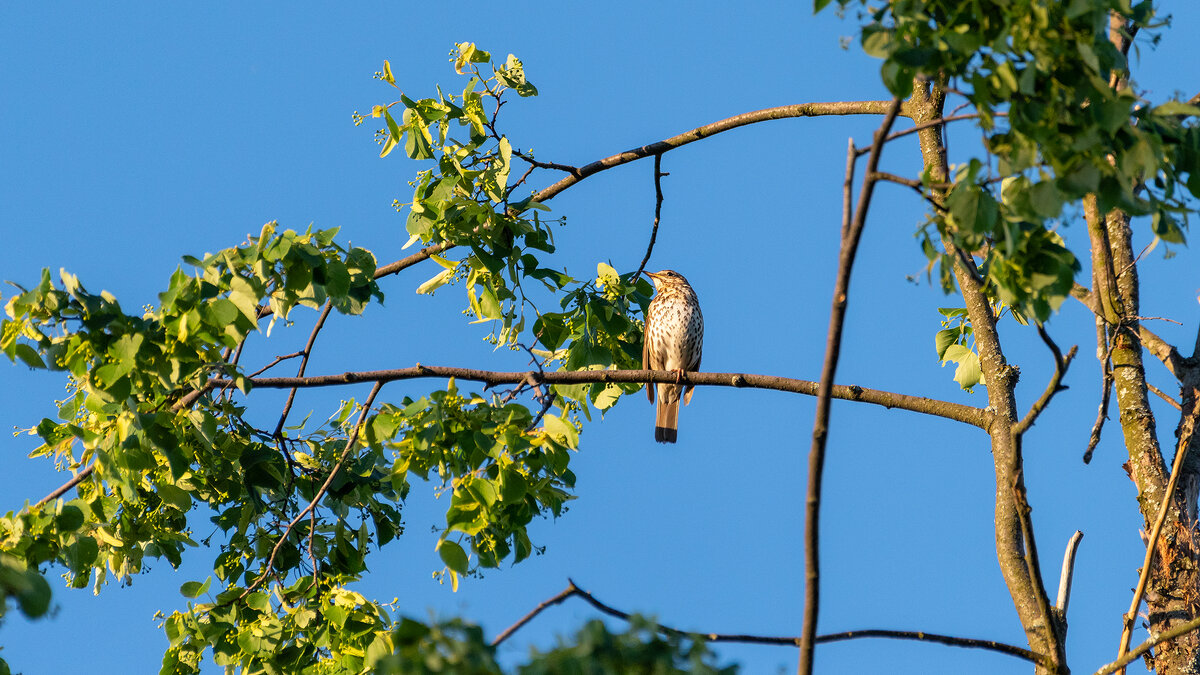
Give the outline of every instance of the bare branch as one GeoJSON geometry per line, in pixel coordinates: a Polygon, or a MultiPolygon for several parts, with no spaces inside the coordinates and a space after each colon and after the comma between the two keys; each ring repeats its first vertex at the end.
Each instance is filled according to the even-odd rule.
{"type": "MultiPolygon", "coordinates": [[[[250,379],[252,387],[275,389],[297,387],[305,388],[335,386],[366,382],[388,382],[400,380],[430,378],[452,378],[482,382],[490,386],[525,383],[531,374],[548,384],[617,383],[677,383],[694,386],[720,386],[768,389],[815,396],[820,386],[812,381],[774,376],[739,373],[678,372],[659,370],[612,370],[566,371],[535,373],[531,371],[490,371],[455,367],[418,365],[412,367],[386,370],[349,372],[333,375],[294,377],[267,377],[250,379]]],[[[856,385],[833,385],[831,392],[833,398],[868,403],[941,417],[987,429],[994,417],[984,409],[930,398],[863,388],[856,385]]],[[[209,380],[211,386],[221,386],[226,380],[209,380]]]]}
{"type": "Polygon", "coordinates": [[[1058,347],[1040,324],[1035,327],[1040,337],[1050,350],[1054,358],[1055,368],[1046,389],[1041,396],[1033,405],[1022,420],[1014,426],[1013,433],[1022,434],[1030,428],[1055,394],[1067,388],[1061,384],[1063,378],[1077,352],[1077,346],[1072,346],[1065,358],[1058,347]]]}
{"type": "Polygon", "coordinates": [[[574,595],[578,594],[579,589],[570,579],[568,587],[554,596],[540,603],[532,610],[498,635],[491,643],[494,647],[504,641],[547,608],[557,605],[574,595]]]}
{"type": "Polygon", "coordinates": [[[1133,626],[1149,577],[1157,543],[1163,525],[1166,519],[1185,456],[1186,457],[1200,412],[1200,405],[1182,418],[1179,441],[1175,455],[1169,480],[1160,505],[1157,517],[1148,539],[1146,552],[1138,583],[1129,610],[1123,617],[1124,624],[1118,654],[1119,658],[1124,655],[1130,643],[1133,626]]]}
{"type": "MultiPolygon", "coordinates": [[[[986,649],[1038,663],[1044,660],[1036,654],[1020,647],[994,641],[957,637],[917,631],[904,631],[880,629],[862,629],[818,636],[815,642],[824,643],[865,638],[893,638],[938,643],[957,647],[986,649]]],[[[492,642],[493,646],[500,644],[547,608],[561,603],[573,596],[580,597],[593,607],[604,614],[628,621],[632,615],[600,601],[589,592],[579,587],[574,581],[569,579],[567,588],[541,603],[519,620],[496,637],[492,642]]],[[[782,637],[745,634],[726,634],[685,631],[655,622],[654,628],[662,634],[704,640],[708,642],[737,643],[795,646],[800,643],[800,637],[782,637]]]]}
{"type": "Polygon", "coordinates": [[[1152,384],[1148,382],[1146,384],[1147,388],[1177,410],[1182,411],[1181,403],[1159,389],[1152,384]]]}
{"type": "MultiPolygon", "coordinates": [[[[297,377],[302,377],[305,373],[317,336],[322,328],[332,309],[332,300],[328,300],[325,305],[318,319],[314,325],[302,353],[303,357],[298,368],[297,377]]],[[[297,388],[291,388],[272,437],[276,439],[282,438],[282,431],[293,404],[297,392],[297,388]]]]}
{"type": "MultiPolygon", "coordinates": [[[[979,118],[981,115],[973,113],[971,114],[954,115],[945,117],[940,117],[917,124],[910,128],[893,133],[885,139],[885,142],[890,142],[899,138],[950,122],[964,120],[979,118]]],[[[993,112],[993,116],[1007,116],[1006,112],[993,112]]],[[[861,149],[857,151],[859,155],[865,154],[869,149],[861,149]]]]}
{"type": "Polygon", "coordinates": [[[663,194],[661,184],[661,178],[670,174],[661,172],[661,154],[656,154],[654,160],[654,181],[656,197],[655,212],[651,234],[648,246],[645,255],[642,260],[635,275],[630,279],[633,283],[637,282],[650,258],[654,247],[660,222],[661,210],[663,199],[663,194]]]}
{"type": "Polygon", "coordinates": [[[1095,672],[1094,675],[1108,675],[1122,669],[1127,665],[1143,655],[1158,645],[1194,631],[1200,628],[1200,616],[1181,624],[1150,638],[1115,661],[1105,665],[1095,672]]]}
{"type": "Polygon", "coordinates": [[[1069,540],[1064,554],[1056,603],[1055,607],[1060,614],[1060,619],[1065,617],[1068,609],[1076,555],[1079,545],[1084,535],[1078,529],[1069,540]]]}
{"type": "Polygon", "coordinates": [[[841,233],[841,239],[844,240],[850,227],[853,213],[852,204],[853,180],[857,155],[853,137],[849,137],[848,142],[847,155],[843,191],[843,217],[841,233]]]}
{"type": "Polygon", "coordinates": [[[538,192],[533,197],[534,201],[545,202],[573,185],[590,176],[605,170],[654,155],[658,155],[696,141],[746,125],[773,120],[803,117],[869,114],[885,114],[891,105],[891,101],[845,101],[837,102],[796,104],[765,109],[741,114],[696,128],[663,140],[613,155],[580,167],[577,175],[568,176],[538,192]]]}
{"type": "Polygon", "coordinates": [[[812,440],[809,454],[808,479],[805,514],[805,597],[798,674],[811,675],[812,671],[819,603],[819,519],[822,477],[831,406],[831,392],[841,349],[841,338],[847,306],[851,273],[872,197],[876,180],[872,175],[877,171],[884,142],[902,107],[902,101],[897,98],[892,103],[873,140],[854,218],[842,238],[838,269],[832,301],[825,355],[817,398],[812,440]]]}
{"type": "Polygon", "coordinates": [[[1106,324],[1102,316],[1096,314],[1095,319],[1097,338],[1097,354],[1102,370],[1102,395],[1097,418],[1093,425],[1086,450],[1083,456],[1084,464],[1090,463],[1093,453],[1099,442],[1104,424],[1108,418],[1108,409],[1110,404],[1113,381],[1113,376],[1111,364],[1111,348],[1108,342],[1106,324]]]}

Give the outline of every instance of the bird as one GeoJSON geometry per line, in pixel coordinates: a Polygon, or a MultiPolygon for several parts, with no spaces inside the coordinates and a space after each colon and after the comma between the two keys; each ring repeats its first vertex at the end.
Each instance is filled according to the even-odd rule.
{"type": "MultiPolygon", "coordinates": [[[[646,274],[653,282],[656,292],[646,312],[642,363],[643,369],[676,371],[681,379],[684,371],[698,371],[701,363],[704,325],[698,298],[686,278],[670,269],[646,274]]],[[[690,385],[685,388],[680,384],[660,383],[646,387],[649,401],[655,403],[655,389],[658,397],[655,425],[655,440],[661,443],[675,443],[677,439],[677,420],[681,391],[685,406],[690,402],[694,387],[690,385]]]]}

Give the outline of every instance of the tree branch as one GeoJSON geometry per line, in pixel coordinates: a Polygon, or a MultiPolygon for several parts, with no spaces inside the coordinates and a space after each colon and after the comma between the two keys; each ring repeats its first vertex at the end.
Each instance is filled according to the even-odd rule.
{"type": "Polygon", "coordinates": [[[746,125],[773,120],[802,117],[872,114],[887,114],[891,101],[844,101],[797,104],[770,108],[741,114],[696,128],[657,142],[628,150],[593,162],[579,168],[578,173],[566,177],[534,194],[533,201],[545,202],[575,184],[596,173],[650,156],[659,155],[687,144],[746,125]]]}
{"type": "MultiPolygon", "coordinates": [[[[328,300],[325,305],[318,319],[312,329],[307,342],[302,352],[302,359],[297,372],[297,377],[302,377],[305,373],[317,335],[322,328],[332,309],[332,300],[328,300]]],[[[288,397],[272,436],[275,440],[282,438],[282,431],[298,390],[293,387],[289,392],[288,397]]]]}
{"type": "MultiPolygon", "coordinates": [[[[377,395],[383,386],[384,382],[376,382],[364,403],[362,410],[356,423],[347,440],[346,445],[341,455],[330,471],[328,476],[305,508],[291,520],[280,535],[266,563],[264,572],[239,595],[237,600],[244,598],[261,585],[272,572],[275,559],[285,543],[289,535],[298,522],[314,510],[329,488],[342,466],[353,450],[368,413],[377,395]]],[[[314,568],[314,580],[317,572],[314,568]]]]}
{"type": "Polygon", "coordinates": [[[1148,389],[1177,410],[1182,411],[1182,404],[1152,384],[1147,381],[1146,385],[1148,389]]]}
{"type": "Polygon", "coordinates": [[[651,234],[646,252],[638,268],[637,273],[630,279],[633,283],[637,282],[650,258],[654,247],[660,222],[661,210],[663,199],[663,194],[661,184],[661,178],[670,174],[661,172],[661,154],[656,154],[654,160],[654,181],[656,197],[655,212],[651,234]]]}
{"type": "Polygon", "coordinates": [[[1150,638],[1115,661],[1105,665],[1095,672],[1094,675],[1108,675],[1122,669],[1127,665],[1143,655],[1159,644],[1169,641],[1194,631],[1200,628],[1200,616],[1150,638]]]}
{"type": "Polygon", "coordinates": [[[1196,406],[1181,422],[1181,431],[1168,483],[1162,497],[1157,516],[1147,542],[1147,548],[1138,582],[1129,610],[1123,617],[1123,627],[1118,654],[1118,658],[1122,657],[1130,644],[1133,626],[1149,577],[1158,539],[1169,510],[1184,460],[1187,455],[1200,411],[1200,406],[1196,406]]]}
{"type": "Polygon", "coordinates": [[[1113,381],[1113,376],[1111,364],[1111,349],[1107,337],[1107,326],[1102,316],[1095,314],[1095,321],[1097,338],[1097,356],[1102,369],[1102,395],[1097,417],[1093,425],[1086,450],[1083,456],[1083,460],[1085,464],[1089,463],[1100,440],[1103,427],[1108,418],[1108,411],[1110,404],[1113,381]]]}
{"type": "MultiPolygon", "coordinates": [[[[248,380],[253,387],[275,389],[296,387],[305,388],[336,386],[365,382],[390,382],[400,380],[430,378],[450,378],[482,382],[489,386],[525,383],[531,374],[548,384],[619,383],[677,383],[693,386],[718,386],[768,389],[815,396],[820,386],[815,382],[777,376],[738,373],[678,372],[661,370],[609,370],[538,372],[532,371],[492,371],[455,367],[417,365],[409,368],[348,372],[332,375],[298,377],[273,377],[255,378],[248,380]]],[[[890,408],[897,408],[967,423],[986,430],[991,423],[992,415],[984,409],[936,399],[864,388],[856,385],[833,385],[832,398],[875,404],[890,408]]],[[[227,380],[209,380],[211,386],[222,386],[227,380]]]]}
{"type": "Polygon", "coordinates": [[[1073,577],[1073,573],[1077,551],[1084,534],[1077,530],[1069,540],[1064,554],[1056,603],[1055,607],[1060,614],[1060,619],[1064,620],[1068,609],[1073,577]]]}
{"type": "MultiPolygon", "coordinates": [[[[978,118],[982,115],[975,113],[967,114],[955,115],[928,120],[919,123],[910,128],[893,133],[885,139],[885,143],[890,142],[899,138],[931,128],[939,126],[949,122],[978,118]]],[[[993,116],[1006,116],[1007,112],[993,112],[993,116]]],[[[869,149],[861,149],[857,151],[859,155],[865,154],[869,149]]]]}
{"type": "Polygon", "coordinates": [[[833,295],[824,361],[817,397],[808,467],[808,479],[805,514],[805,598],[798,675],[811,675],[812,671],[819,603],[819,519],[822,477],[830,414],[833,383],[841,350],[841,339],[847,305],[851,273],[874,190],[875,178],[884,141],[903,105],[901,99],[894,99],[874,137],[854,218],[842,238],[838,269],[833,295]]]}
{"type": "MultiPolygon", "coordinates": [[[[888,638],[932,642],[958,647],[984,649],[1013,656],[1037,663],[1043,660],[1039,655],[1020,647],[994,641],[950,636],[919,631],[904,631],[880,629],[862,629],[818,636],[815,642],[824,643],[865,638],[888,638]]],[[[547,608],[557,605],[572,597],[580,597],[594,608],[607,615],[628,621],[633,615],[599,601],[590,592],[581,588],[569,578],[567,588],[541,603],[515,623],[500,634],[492,642],[493,646],[500,644],[547,608]]],[[[655,622],[655,629],[662,634],[690,638],[699,638],[709,642],[740,643],[791,646],[797,646],[800,642],[800,637],[782,637],[745,634],[726,634],[685,631],[655,622]]]]}
{"type": "Polygon", "coordinates": [[[1058,347],[1040,324],[1035,327],[1040,337],[1050,350],[1053,356],[1055,364],[1055,369],[1045,391],[1033,405],[1022,420],[1014,426],[1013,433],[1022,434],[1030,428],[1055,394],[1067,388],[1061,384],[1063,378],[1077,352],[1077,346],[1072,346],[1065,358],[1058,347]]]}

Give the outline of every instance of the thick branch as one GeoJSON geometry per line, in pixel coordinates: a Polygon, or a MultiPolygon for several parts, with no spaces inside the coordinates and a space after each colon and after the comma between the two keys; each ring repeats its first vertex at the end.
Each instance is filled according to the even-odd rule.
{"type": "MultiPolygon", "coordinates": [[[[684,385],[742,387],[776,390],[813,396],[817,394],[818,386],[816,382],[776,376],[736,373],[677,372],[657,370],[608,370],[540,372],[534,371],[492,371],[455,367],[417,365],[407,368],[371,371],[346,372],[334,375],[299,377],[275,377],[253,378],[249,380],[253,387],[274,389],[297,387],[304,388],[336,386],[365,382],[389,382],[399,380],[429,378],[456,379],[482,382],[489,386],[527,383],[529,378],[549,384],[616,383],[680,383],[684,385]]],[[[856,385],[833,385],[832,398],[868,403],[941,417],[987,429],[993,416],[986,410],[966,405],[917,396],[863,388],[856,385]]],[[[210,386],[222,386],[226,380],[209,380],[210,386]]]]}
{"type": "MultiPolygon", "coordinates": [[[[952,240],[944,238],[944,248],[954,261],[953,272],[962,294],[972,325],[986,382],[989,405],[994,412],[993,424],[989,428],[995,475],[995,539],[998,562],[1031,648],[1051,660],[1044,670],[1052,670],[1066,663],[1056,621],[1040,577],[1030,566],[1037,560],[1026,549],[1033,546],[1026,533],[1032,533],[1023,480],[1020,435],[1013,432],[1018,420],[1014,391],[1019,373],[1005,359],[996,326],[996,319],[982,282],[969,257],[957,249],[952,240]]],[[[914,122],[927,127],[918,131],[924,167],[934,183],[946,182],[948,165],[942,131],[945,92],[941,85],[917,80],[912,101],[914,122]]],[[[934,188],[934,197],[942,198],[945,192],[934,188]]]]}
{"type": "Polygon", "coordinates": [[[1196,407],[1183,418],[1181,432],[1166,490],[1162,497],[1157,516],[1147,542],[1147,548],[1139,579],[1129,610],[1123,617],[1123,627],[1118,654],[1118,659],[1125,654],[1131,640],[1133,625],[1137,615],[1137,610],[1141,603],[1151,571],[1151,566],[1159,537],[1173,501],[1173,496],[1195,429],[1197,418],[1200,414],[1200,407],[1196,407]]]}

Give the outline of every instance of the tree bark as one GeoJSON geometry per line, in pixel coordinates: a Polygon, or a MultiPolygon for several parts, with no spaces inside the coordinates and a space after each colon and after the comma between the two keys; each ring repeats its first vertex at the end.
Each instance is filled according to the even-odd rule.
{"type": "MultiPolygon", "coordinates": [[[[1085,201],[1085,212],[1092,244],[1093,276],[1098,313],[1107,322],[1118,415],[1129,459],[1125,467],[1137,489],[1137,500],[1147,531],[1151,529],[1163,500],[1169,475],[1157,435],[1156,421],[1150,406],[1139,321],[1140,290],[1128,215],[1120,211],[1099,214],[1094,197],[1085,201]]],[[[1180,478],[1180,488],[1174,491],[1151,566],[1151,572],[1144,597],[1148,611],[1150,634],[1158,634],[1196,616],[1200,606],[1200,548],[1196,543],[1195,517],[1199,453],[1196,438],[1191,436],[1188,462],[1184,463],[1180,478]]],[[[1200,669],[1200,636],[1195,631],[1158,645],[1148,661],[1159,675],[1193,673],[1200,669]]],[[[1197,374],[1193,359],[1180,360],[1177,374],[1183,382],[1181,424],[1196,413],[1197,374]]]]}
{"type": "MultiPolygon", "coordinates": [[[[989,405],[995,416],[989,428],[995,475],[995,538],[998,561],[1031,650],[1046,659],[1036,668],[1039,673],[1066,671],[1064,647],[1037,566],[1029,507],[1025,500],[1020,437],[1014,428],[1020,418],[1014,394],[1019,372],[1006,362],[997,330],[995,316],[969,254],[956,250],[952,241],[947,237],[943,242],[944,249],[954,260],[954,275],[962,293],[971,322],[985,379],[989,405]]],[[[947,158],[941,127],[932,127],[919,132],[920,146],[925,168],[935,183],[945,183],[948,178],[947,158]]],[[[940,85],[917,81],[909,109],[916,124],[941,117],[945,96],[940,85]]],[[[935,199],[941,200],[945,192],[935,189],[935,199]]]]}

